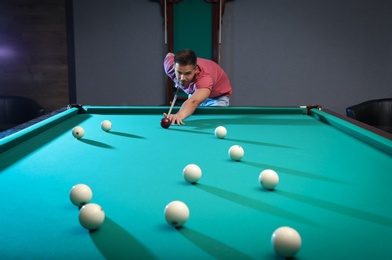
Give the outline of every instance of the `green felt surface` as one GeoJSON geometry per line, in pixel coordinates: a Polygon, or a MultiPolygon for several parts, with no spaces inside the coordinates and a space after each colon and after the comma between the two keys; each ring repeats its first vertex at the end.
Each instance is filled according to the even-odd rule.
{"type": "Polygon", "coordinates": [[[86,114],[77,114],[75,108],[60,114],[54,122],[27,129],[21,136],[34,132],[29,138],[11,137],[2,141],[3,150],[0,156],[0,188],[1,194],[0,213],[0,257],[4,259],[17,258],[88,259],[276,259],[270,243],[272,232],[280,226],[292,226],[302,235],[303,246],[297,256],[300,259],[368,259],[391,258],[392,200],[390,192],[392,157],[388,149],[378,149],[377,144],[381,143],[388,148],[392,147],[391,142],[330,116],[322,111],[315,111],[313,116],[308,116],[303,109],[277,108],[250,108],[202,109],[186,120],[186,125],[162,129],[159,123],[166,108],[89,107],[86,114]],[[106,213],[105,222],[99,230],[92,232],[85,231],[78,222],[78,210],[69,201],[69,192],[73,185],[84,182],[93,189],[93,202],[101,205],[106,213]],[[190,207],[190,218],[183,228],[177,230],[166,224],[163,214],[164,208],[172,200],[182,200],[190,207]],[[265,191],[258,182],[258,176],[263,169],[275,169],[281,178],[275,191],[265,191]],[[182,169],[189,163],[198,164],[204,173],[197,185],[187,184],[182,177],[182,169]],[[245,150],[245,157],[239,162],[230,161],[227,150],[234,144],[240,144],[245,150]],[[365,142],[319,118],[329,120],[369,139],[365,142]],[[85,137],[79,140],[72,137],[71,130],[76,124],[85,128],[85,137]],[[225,139],[219,139],[214,136],[214,129],[220,124],[229,130],[225,139]],[[112,121],[113,129],[109,132],[102,131],[99,123],[105,119],[112,121]],[[14,147],[5,149],[11,139],[14,147]]]}

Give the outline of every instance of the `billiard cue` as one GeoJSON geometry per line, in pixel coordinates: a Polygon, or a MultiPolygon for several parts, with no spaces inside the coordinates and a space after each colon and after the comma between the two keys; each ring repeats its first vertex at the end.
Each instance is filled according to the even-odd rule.
{"type": "Polygon", "coordinates": [[[165,43],[167,46],[167,7],[166,0],[164,0],[164,21],[165,25],[164,26],[165,30],[164,34],[165,32],[165,43]]]}
{"type": "Polygon", "coordinates": [[[222,63],[221,62],[221,50],[222,34],[222,0],[219,0],[219,25],[218,30],[219,34],[218,45],[218,64],[222,63]]]}
{"type": "Polygon", "coordinates": [[[177,90],[176,91],[171,105],[169,111],[167,115],[168,118],[169,116],[170,115],[174,105],[176,101],[179,89],[178,85],[177,87],[177,90]]]}

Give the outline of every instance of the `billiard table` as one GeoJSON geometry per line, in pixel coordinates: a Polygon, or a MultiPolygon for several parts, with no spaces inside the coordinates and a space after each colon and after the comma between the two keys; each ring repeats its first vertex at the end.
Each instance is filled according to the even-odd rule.
{"type": "Polygon", "coordinates": [[[0,259],[264,259],[278,259],[271,245],[272,232],[283,225],[297,229],[302,239],[302,248],[295,257],[302,259],[392,259],[392,138],[388,134],[380,135],[330,111],[317,106],[299,107],[252,107],[200,108],[180,126],[175,125],[163,130],[159,123],[168,107],[127,107],[71,106],[61,112],[22,130],[0,139],[0,259]],[[78,183],[88,184],[93,192],[92,202],[100,205],[107,215],[100,229],[93,231],[85,230],[78,221],[79,209],[71,203],[69,196],[71,188],[78,183]],[[166,223],[164,216],[165,205],[178,199],[189,205],[190,217],[182,228],[175,228],[166,223]],[[279,174],[279,183],[274,190],[265,190],[259,183],[259,174],[266,169],[273,169],[279,174]],[[182,175],[183,168],[190,163],[197,164],[202,170],[202,178],[195,184],[186,183],[182,175]],[[233,144],[244,147],[245,155],[240,161],[229,160],[228,150],[233,144]],[[229,133],[221,140],[214,135],[215,127],[224,125],[229,133]],[[74,138],[71,132],[74,126],[84,127],[85,135],[80,139],[74,138]],[[113,122],[113,128],[107,133],[99,125],[104,119],[113,122]]]}

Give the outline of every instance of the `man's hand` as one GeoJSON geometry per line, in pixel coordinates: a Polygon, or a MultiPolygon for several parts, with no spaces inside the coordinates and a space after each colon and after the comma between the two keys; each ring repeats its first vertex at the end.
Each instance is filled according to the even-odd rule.
{"type": "Polygon", "coordinates": [[[176,114],[172,114],[168,115],[165,113],[163,115],[168,118],[171,122],[172,125],[176,124],[179,125],[184,125],[183,119],[180,115],[176,114]]]}
{"type": "Polygon", "coordinates": [[[196,90],[194,94],[188,99],[183,103],[180,109],[176,114],[172,114],[168,115],[164,112],[164,116],[169,118],[171,120],[171,124],[183,125],[186,124],[182,121],[190,116],[196,109],[200,104],[202,102],[209,96],[210,92],[210,90],[206,88],[202,88],[204,89],[200,89],[196,90]]]}

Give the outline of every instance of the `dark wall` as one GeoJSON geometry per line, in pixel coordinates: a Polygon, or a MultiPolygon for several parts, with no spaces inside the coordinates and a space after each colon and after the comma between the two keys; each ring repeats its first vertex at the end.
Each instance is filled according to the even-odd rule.
{"type": "MultiPolygon", "coordinates": [[[[392,1],[388,0],[296,0],[232,0],[227,2],[223,19],[222,34],[222,67],[226,70],[234,89],[231,105],[279,106],[311,104],[319,104],[343,114],[346,106],[369,99],[392,96],[392,1]]],[[[159,1],[128,0],[104,1],[74,1],[77,84],[78,102],[100,104],[156,105],[163,103],[164,92],[164,79],[162,67],[162,60],[164,56],[164,28],[159,1]]]]}
{"type": "Polygon", "coordinates": [[[0,0],[0,95],[14,95],[27,97],[36,100],[48,112],[67,105],[69,101],[68,90],[67,34],[66,31],[66,9],[65,0],[0,0]]]}
{"type": "Polygon", "coordinates": [[[343,1],[333,0],[234,0],[227,3],[224,19],[222,66],[226,69],[234,88],[234,94],[231,105],[290,105],[319,104],[341,113],[345,113],[345,107],[365,100],[392,96],[392,0],[347,0],[343,1]]]}
{"type": "Polygon", "coordinates": [[[145,0],[116,0],[112,1],[104,0],[79,0],[73,2],[75,51],[76,87],[77,103],[93,105],[160,105],[164,103],[165,93],[165,80],[163,68],[163,61],[165,54],[163,16],[159,1],[145,0]]]}
{"type": "MultiPolygon", "coordinates": [[[[257,105],[266,106],[320,104],[343,114],[345,107],[365,100],[392,96],[392,0],[295,0],[227,0],[222,29],[222,65],[232,82],[234,89],[231,105],[257,105]]],[[[68,0],[73,2],[74,28],[75,68],[71,59],[71,68],[75,69],[76,98],[79,103],[95,105],[159,105],[164,103],[164,93],[165,80],[162,63],[165,54],[163,16],[159,0],[68,0]]],[[[0,95],[10,94],[33,97],[49,111],[68,104],[68,87],[66,17],[65,0],[1,0],[0,5],[0,95]]]]}

